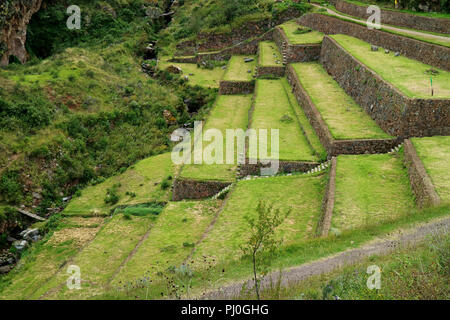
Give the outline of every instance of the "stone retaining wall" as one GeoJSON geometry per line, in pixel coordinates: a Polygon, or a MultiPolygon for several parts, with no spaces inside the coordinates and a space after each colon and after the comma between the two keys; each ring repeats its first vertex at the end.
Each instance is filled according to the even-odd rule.
{"type": "MultiPolygon", "coordinates": [[[[313,162],[291,161],[287,161],[279,160],[279,168],[278,173],[306,172],[318,166],[320,163],[313,162]]],[[[239,177],[243,177],[251,175],[252,176],[256,176],[260,175],[260,169],[266,167],[270,167],[270,165],[263,165],[259,162],[256,164],[250,164],[248,158],[245,164],[241,164],[239,171],[239,177]]]]}
{"type": "Polygon", "coordinates": [[[285,33],[281,27],[276,27],[273,33],[273,39],[279,48],[283,56],[283,63],[286,64],[297,62],[305,62],[318,60],[320,56],[321,44],[310,44],[300,45],[290,44],[288,39],[285,33]]]}
{"type": "Polygon", "coordinates": [[[394,136],[406,137],[417,136],[450,135],[450,99],[412,99],[407,97],[396,88],[392,86],[346,51],[335,41],[329,37],[325,37],[322,44],[321,62],[324,68],[339,84],[376,122],[383,130],[394,136]]]}
{"type": "Polygon", "coordinates": [[[257,77],[265,76],[269,76],[272,75],[278,77],[283,77],[285,73],[285,67],[283,66],[269,66],[271,67],[258,66],[257,69],[257,77]]]}
{"type": "MultiPolygon", "coordinates": [[[[434,18],[400,12],[383,9],[381,11],[381,23],[383,24],[392,25],[427,31],[447,34],[450,33],[450,19],[438,18],[434,18]]],[[[367,6],[362,6],[341,0],[334,0],[335,6],[337,10],[346,14],[363,19],[368,19],[370,15],[367,12],[367,6]]]]}
{"type": "Polygon", "coordinates": [[[423,164],[418,155],[411,141],[408,138],[405,142],[404,147],[405,163],[408,169],[411,187],[416,197],[416,202],[419,207],[434,206],[440,204],[441,200],[434,187],[430,178],[425,169],[423,164]]]}
{"type": "Polygon", "coordinates": [[[311,13],[303,16],[298,20],[300,24],[327,34],[343,34],[355,37],[367,42],[390,50],[395,52],[399,52],[405,56],[422,62],[429,65],[446,70],[450,70],[450,48],[429,43],[378,30],[370,30],[365,26],[360,25],[356,23],[349,22],[333,17],[315,13],[311,13]]]}
{"type": "Polygon", "coordinates": [[[400,139],[396,138],[392,139],[366,139],[344,140],[338,140],[334,139],[329,129],[318,110],[305,90],[302,86],[295,71],[292,66],[288,66],[286,73],[288,81],[293,89],[293,93],[307,116],[319,139],[327,151],[329,158],[341,154],[353,154],[376,153],[385,153],[389,151],[399,144],[400,139]]]}
{"type": "Polygon", "coordinates": [[[246,23],[229,33],[198,33],[196,40],[189,40],[178,43],[176,47],[178,56],[191,55],[195,54],[196,52],[217,51],[222,50],[228,47],[231,47],[248,39],[260,36],[276,26],[294,18],[299,17],[300,13],[294,9],[289,9],[280,14],[276,19],[266,19],[258,21],[246,23]]]}
{"type": "Polygon", "coordinates": [[[186,199],[203,199],[211,197],[217,194],[223,189],[231,184],[230,182],[208,181],[203,181],[177,178],[174,182],[173,189],[173,201],[180,201],[186,199]]]}
{"type": "Polygon", "coordinates": [[[318,235],[324,237],[328,236],[329,231],[331,226],[332,217],[334,208],[335,198],[336,181],[337,163],[337,159],[338,158],[334,157],[331,159],[331,163],[329,175],[329,180],[327,184],[324,197],[322,203],[322,216],[319,222],[317,230],[318,230],[318,235]]]}
{"type": "Polygon", "coordinates": [[[220,80],[219,94],[222,95],[244,94],[250,94],[254,92],[255,85],[255,81],[251,81],[247,82],[243,81],[226,81],[222,80],[221,82],[220,80]]]}

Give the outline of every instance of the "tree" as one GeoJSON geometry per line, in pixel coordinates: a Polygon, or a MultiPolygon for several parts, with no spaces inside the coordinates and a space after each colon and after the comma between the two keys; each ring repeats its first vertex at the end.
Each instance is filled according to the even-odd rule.
{"type": "Polygon", "coordinates": [[[282,224],[286,217],[290,214],[290,209],[284,214],[281,213],[279,209],[274,209],[273,204],[265,203],[261,200],[256,208],[257,214],[256,218],[247,216],[246,219],[250,227],[249,237],[246,243],[241,246],[244,256],[249,256],[252,262],[254,287],[257,298],[260,301],[260,283],[262,279],[267,273],[272,262],[277,253],[278,249],[282,242],[282,239],[277,237],[277,228],[282,224]]]}

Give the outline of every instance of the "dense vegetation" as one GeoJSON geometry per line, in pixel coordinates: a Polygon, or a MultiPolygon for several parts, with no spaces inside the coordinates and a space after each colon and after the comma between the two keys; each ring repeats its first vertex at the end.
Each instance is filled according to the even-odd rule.
{"type": "Polygon", "coordinates": [[[179,76],[161,72],[155,78],[150,78],[143,73],[140,67],[144,50],[148,43],[157,40],[157,34],[165,24],[164,19],[150,20],[145,13],[147,7],[159,5],[163,11],[168,2],[150,4],[144,0],[116,1],[70,1],[80,6],[82,14],[82,30],[67,30],[66,25],[66,13],[67,1],[48,0],[30,22],[28,44],[32,60],[25,65],[12,64],[0,72],[0,204],[36,206],[38,212],[47,213],[47,208],[62,206],[62,197],[74,194],[80,187],[89,183],[96,183],[143,158],[169,149],[169,133],[175,128],[192,121],[195,113],[200,117],[211,106],[216,94],[216,90],[187,86],[179,76]],[[173,117],[166,119],[162,114],[166,109],[173,117]]]}

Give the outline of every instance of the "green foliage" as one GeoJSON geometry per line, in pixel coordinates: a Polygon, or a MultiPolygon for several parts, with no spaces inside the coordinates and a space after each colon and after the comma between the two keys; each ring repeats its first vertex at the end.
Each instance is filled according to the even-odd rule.
{"type": "Polygon", "coordinates": [[[106,195],[104,199],[105,204],[113,205],[117,203],[120,199],[120,197],[117,190],[120,186],[119,184],[115,184],[110,188],[107,189],[106,195]]]}
{"type": "Polygon", "coordinates": [[[253,277],[255,292],[259,301],[260,298],[260,282],[263,276],[267,274],[270,266],[283,240],[279,239],[277,233],[277,228],[280,226],[290,213],[290,209],[283,214],[282,214],[279,209],[274,209],[273,204],[270,204],[260,201],[256,209],[257,213],[257,218],[249,216],[246,218],[250,228],[249,235],[247,242],[240,247],[244,255],[250,256],[253,268],[253,277]]]}
{"type": "Polygon", "coordinates": [[[12,204],[16,204],[21,202],[23,198],[23,188],[19,178],[19,171],[6,171],[1,175],[0,180],[0,194],[2,199],[7,202],[12,204]]]}

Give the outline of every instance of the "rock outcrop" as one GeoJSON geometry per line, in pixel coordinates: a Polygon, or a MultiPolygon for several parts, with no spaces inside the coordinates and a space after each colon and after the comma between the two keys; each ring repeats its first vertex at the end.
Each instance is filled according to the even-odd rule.
{"type": "Polygon", "coordinates": [[[27,61],[28,57],[28,54],[25,48],[28,24],[33,14],[37,12],[40,8],[43,0],[5,0],[0,5],[0,66],[4,66],[8,65],[10,55],[14,56],[23,63],[27,61]]]}

